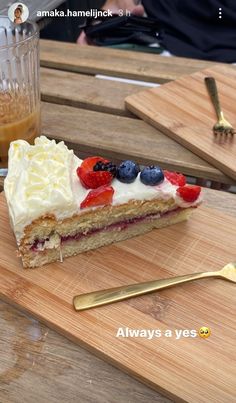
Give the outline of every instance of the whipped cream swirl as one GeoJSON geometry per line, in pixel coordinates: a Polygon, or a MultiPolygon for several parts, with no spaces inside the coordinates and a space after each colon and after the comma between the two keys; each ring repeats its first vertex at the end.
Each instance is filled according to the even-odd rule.
{"type": "Polygon", "coordinates": [[[74,161],[74,156],[73,151],[68,150],[63,141],[56,145],[55,139],[51,141],[43,136],[35,139],[35,146],[29,145],[26,141],[20,140],[12,142],[9,151],[9,159],[8,174],[5,180],[4,186],[5,194],[8,204],[11,221],[17,240],[21,238],[24,227],[29,224],[35,219],[48,213],[53,214],[60,219],[73,214],[77,211],[77,204],[72,189],[71,177],[74,161]]]}

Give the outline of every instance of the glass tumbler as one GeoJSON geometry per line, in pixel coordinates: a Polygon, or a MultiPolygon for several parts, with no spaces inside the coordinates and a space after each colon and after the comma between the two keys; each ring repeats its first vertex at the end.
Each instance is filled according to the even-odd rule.
{"type": "Polygon", "coordinates": [[[40,133],[40,99],[39,76],[39,33],[36,25],[31,22],[27,22],[17,25],[13,24],[6,16],[0,16],[0,168],[7,168],[8,151],[10,142],[19,139],[25,140],[32,144],[34,140],[40,133]]]}

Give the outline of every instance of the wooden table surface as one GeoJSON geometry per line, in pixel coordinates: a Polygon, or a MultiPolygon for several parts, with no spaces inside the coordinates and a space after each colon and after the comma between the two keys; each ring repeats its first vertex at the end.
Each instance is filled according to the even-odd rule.
{"type": "MultiPolygon", "coordinates": [[[[65,139],[68,145],[72,147],[83,156],[101,152],[106,156],[117,160],[121,160],[129,157],[144,164],[158,163],[164,168],[180,171],[187,175],[212,181],[217,183],[234,184],[235,182],[220,171],[159,131],[137,118],[124,108],[124,97],[144,89],[142,85],[126,83],[101,79],[94,76],[98,74],[156,83],[164,83],[175,79],[185,74],[189,74],[216,64],[212,62],[174,57],[170,58],[156,55],[137,52],[84,46],[80,47],[75,44],[41,40],[41,88],[43,104],[42,125],[42,130],[45,135],[59,139],[65,139]]],[[[0,177],[0,190],[4,180],[0,177]]]]}
{"type": "Polygon", "coordinates": [[[171,58],[150,54],[112,49],[83,46],[79,47],[74,44],[65,44],[60,42],[42,41],[41,48],[42,100],[52,104],[46,106],[43,123],[43,132],[49,136],[64,138],[77,150],[81,150],[87,155],[100,150],[108,151],[113,158],[124,159],[127,155],[144,164],[158,163],[164,168],[178,170],[188,175],[200,178],[209,179],[216,182],[233,184],[234,181],[214,167],[156,129],[138,119],[124,108],[124,100],[126,96],[142,90],[143,86],[99,79],[95,75],[99,74],[156,83],[163,83],[214,65],[216,64],[212,62],[180,58],[171,58]],[[58,127],[56,135],[54,128],[56,123],[58,127]],[[65,104],[71,107],[65,109],[65,104]],[[61,108],[55,105],[62,104],[61,108]],[[126,147],[122,147],[125,141],[126,147]]]}
{"type": "MultiPolygon", "coordinates": [[[[118,161],[127,157],[135,159],[144,164],[159,163],[165,168],[176,169],[189,175],[224,183],[233,183],[225,175],[192,153],[124,110],[124,97],[140,90],[142,86],[98,79],[93,74],[103,74],[159,83],[165,82],[209,66],[210,62],[174,58],[170,59],[155,55],[101,48],[85,47],[48,41],[41,41],[41,48],[42,128],[42,132],[50,138],[62,139],[81,156],[98,153],[118,161]]],[[[73,402],[168,402],[169,400],[72,343],[32,318],[21,313],[10,305],[0,302],[0,402],[73,402]]],[[[236,216],[235,196],[231,194],[207,189],[205,193],[205,204],[225,212],[230,215],[236,216]]]]}

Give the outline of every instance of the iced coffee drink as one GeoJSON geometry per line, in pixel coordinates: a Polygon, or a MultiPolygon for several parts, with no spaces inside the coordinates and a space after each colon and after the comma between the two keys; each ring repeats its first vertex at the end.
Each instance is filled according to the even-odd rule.
{"type": "Polygon", "coordinates": [[[39,81],[39,63],[38,32],[36,26],[28,22],[20,25],[15,26],[9,21],[7,17],[0,17],[0,168],[7,168],[7,159],[10,142],[19,139],[23,139],[33,144],[35,138],[40,134],[40,104],[39,81]]]}
{"type": "Polygon", "coordinates": [[[33,144],[35,137],[39,136],[40,130],[40,112],[39,105],[34,111],[30,111],[28,107],[28,100],[23,97],[24,96],[9,93],[1,94],[0,92],[0,167],[4,169],[7,165],[8,151],[10,142],[19,139],[23,139],[33,144]]]}

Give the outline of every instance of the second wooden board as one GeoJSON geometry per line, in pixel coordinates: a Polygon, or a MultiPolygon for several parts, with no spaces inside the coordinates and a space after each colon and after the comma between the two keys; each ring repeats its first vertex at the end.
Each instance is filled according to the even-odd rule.
{"type": "Polygon", "coordinates": [[[236,129],[236,71],[234,68],[221,64],[188,76],[184,76],[176,81],[168,83],[160,87],[139,92],[126,98],[126,107],[131,111],[169,136],[231,177],[236,181],[236,135],[232,136],[214,136],[212,130],[213,126],[217,119],[215,112],[206,88],[204,80],[205,76],[213,76],[216,80],[222,108],[225,116],[236,129]]]}
{"type": "Polygon", "coordinates": [[[235,403],[235,380],[236,376],[235,357],[236,303],[235,284],[218,279],[208,279],[168,289],[161,292],[82,312],[75,312],[71,301],[75,295],[101,289],[202,271],[218,270],[230,261],[235,261],[236,219],[213,210],[199,207],[188,222],[184,222],[159,230],[67,259],[62,264],[58,262],[33,270],[23,270],[19,259],[16,255],[16,246],[14,237],[10,229],[6,203],[2,194],[0,200],[0,298],[32,314],[57,331],[173,399],[177,401],[193,403],[235,403]],[[202,325],[210,327],[212,334],[208,339],[202,339],[197,332],[202,325]]]}

